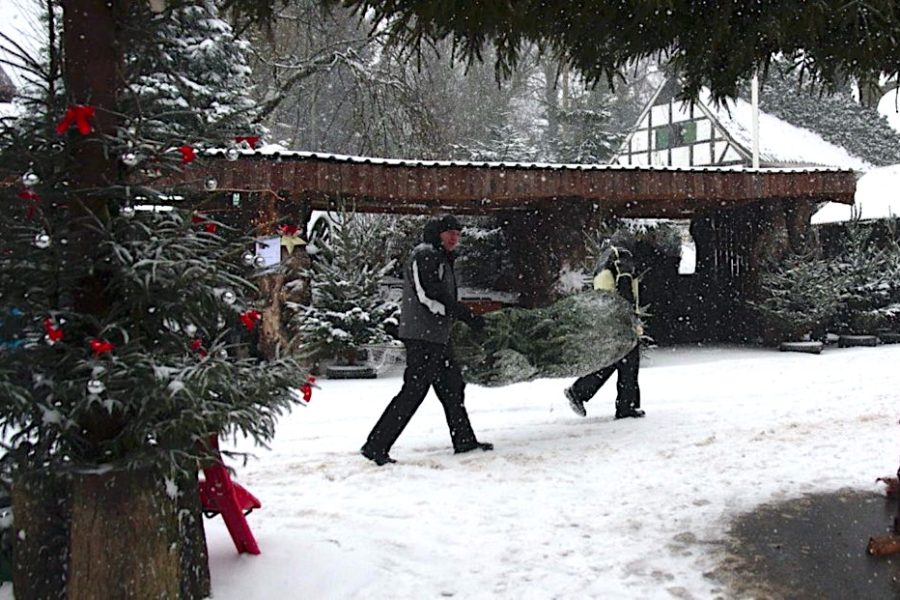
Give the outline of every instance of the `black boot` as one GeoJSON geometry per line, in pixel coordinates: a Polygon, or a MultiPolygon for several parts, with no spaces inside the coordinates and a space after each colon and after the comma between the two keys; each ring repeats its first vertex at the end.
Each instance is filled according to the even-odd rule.
{"type": "Polygon", "coordinates": [[[476,440],[473,444],[454,449],[454,454],[460,454],[469,452],[477,449],[481,449],[483,451],[490,451],[494,448],[493,444],[484,442],[477,442],[476,440]]]}
{"type": "Polygon", "coordinates": [[[396,463],[397,461],[389,456],[386,452],[370,452],[367,448],[363,447],[360,452],[362,456],[380,466],[392,463],[396,463]]]}
{"type": "Polygon", "coordinates": [[[640,418],[645,416],[645,411],[639,408],[625,408],[627,409],[617,410],[615,415],[615,419],[630,418],[640,418]]]}

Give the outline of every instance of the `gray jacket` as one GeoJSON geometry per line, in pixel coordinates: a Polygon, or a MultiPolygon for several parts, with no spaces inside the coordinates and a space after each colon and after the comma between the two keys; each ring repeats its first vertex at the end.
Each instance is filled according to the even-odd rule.
{"type": "Polygon", "coordinates": [[[399,328],[399,338],[404,339],[414,339],[444,345],[449,343],[450,329],[452,320],[457,319],[469,322],[472,318],[472,313],[467,307],[458,301],[456,280],[453,268],[454,255],[441,248],[439,244],[424,242],[414,248],[404,270],[404,281],[399,328]]]}

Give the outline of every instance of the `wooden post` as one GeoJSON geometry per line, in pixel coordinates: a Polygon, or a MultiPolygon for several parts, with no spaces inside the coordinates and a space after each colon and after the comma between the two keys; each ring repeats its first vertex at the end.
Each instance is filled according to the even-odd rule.
{"type": "MultiPolygon", "coordinates": [[[[264,304],[261,308],[262,317],[259,338],[259,351],[265,358],[274,358],[278,353],[290,350],[291,344],[285,323],[284,304],[289,301],[307,305],[311,299],[310,282],[302,275],[310,265],[309,257],[304,246],[297,246],[290,253],[286,247],[281,248],[281,265],[277,272],[260,278],[259,285],[261,298],[264,304]]],[[[278,203],[274,196],[268,196],[262,203],[260,222],[267,225],[265,235],[277,235],[277,225],[287,223],[297,226],[300,236],[305,240],[311,212],[307,201],[278,203]]]]}
{"type": "Polygon", "coordinates": [[[792,201],[784,201],[784,209],[788,242],[790,249],[794,252],[801,253],[809,249],[811,245],[814,241],[812,237],[811,220],[813,206],[811,201],[805,200],[794,200],[792,201]]]}

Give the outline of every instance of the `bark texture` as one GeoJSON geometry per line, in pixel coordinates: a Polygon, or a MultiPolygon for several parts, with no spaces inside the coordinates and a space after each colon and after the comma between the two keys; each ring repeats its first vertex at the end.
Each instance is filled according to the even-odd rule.
{"type": "Polygon", "coordinates": [[[37,470],[19,474],[12,488],[12,504],[15,517],[13,543],[13,584],[15,599],[20,600],[43,600],[64,598],[67,556],[68,556],[69,490],[66,480],[37,470]]]}
{"type": "Polygon", "coordinates": [[[165,481],[156,470],[147,470],[113,471],[102,474],[81,474],[73,478],[69,562],[67,592],[69,600],[107,600],[111,598],[140,600],[181,598],[180,575],[179,528],[174,499],[168,495],[165,481]]]}

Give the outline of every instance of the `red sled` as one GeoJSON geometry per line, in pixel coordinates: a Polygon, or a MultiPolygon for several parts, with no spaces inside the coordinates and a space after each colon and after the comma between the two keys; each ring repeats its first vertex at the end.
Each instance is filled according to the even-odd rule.
{"type": "Polygon", "coordinates": [[[218,451],[218,438],[214,435],[209,442],[218,456],[218,463],[203,469],[205,478],[199,482],[199,491],[202,509],[206,516],[210,517],[220,514],[239,553],[260,554],[260,550],[245,518],[252,510],[261,507],[260,501],[243,487],[232,481],[218,451]]]}

